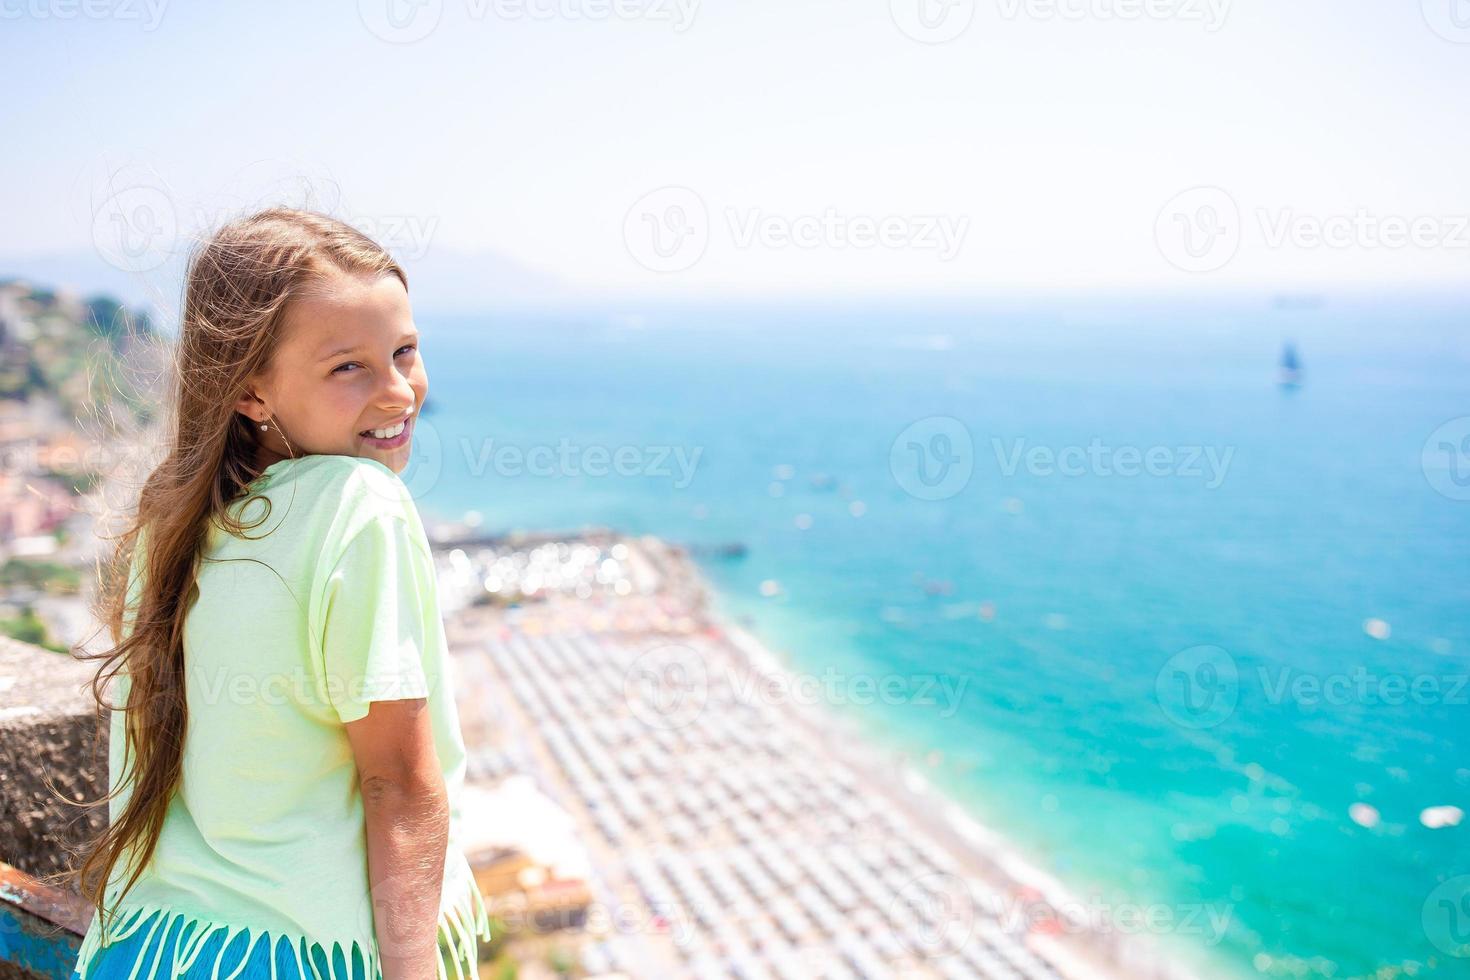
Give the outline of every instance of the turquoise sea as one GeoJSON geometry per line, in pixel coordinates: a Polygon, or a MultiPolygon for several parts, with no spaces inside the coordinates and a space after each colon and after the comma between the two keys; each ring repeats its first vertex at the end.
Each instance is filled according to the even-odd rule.
{"type": "Polygon", "coordinates": [[[947,678],[963,696],[838,704],[1041,866],[1100,903],[1143,902],[1171,913],[1161,939],[1187,949],[1208,976],[1470,976],[1470,960],[1447,955],[1470,937],[1470,824],[1429,829],[1420,820],[1424,808],[1470,804],[1470,332],[1464,304],[1437,297],[1149,302],[1111,298],[1089,302],[1034,300],[969,307],[825,306],[618,309],[419,317],[431,394],[407,480],[427,515],[480,511],[489,530],[607,525],[696,545],[745,544],[745,558],[702,560],[725,605],[804,673],[947,678]],[[1305,373],[1297,390],[1276,383],[1284,342],[1299,349],[1305,373]],[[1222,936],[1194,918],[1200,909],[1225,913],[1222,936]]]}

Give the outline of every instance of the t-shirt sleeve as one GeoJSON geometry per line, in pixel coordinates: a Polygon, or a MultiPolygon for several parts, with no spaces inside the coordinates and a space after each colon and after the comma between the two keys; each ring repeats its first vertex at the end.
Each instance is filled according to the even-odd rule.
{"type": "Polygon", "coordinates": [[[429,697],[429,684],[425,669],[440,635],[433,563],[426,544],[404,517],[387,509],[375,514],[353,533],[334,560],[330,557],[321,595],[321,642],[326,696],[344,724],[366,716],[371,702],[429,697]]]}

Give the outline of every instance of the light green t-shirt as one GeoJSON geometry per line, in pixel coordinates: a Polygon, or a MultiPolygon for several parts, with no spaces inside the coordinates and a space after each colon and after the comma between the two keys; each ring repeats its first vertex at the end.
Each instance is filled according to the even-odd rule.
{"type": "MultiPolygon", "coordinates": [[[[355,764],[344,724],[365,716],[372,701],[426,696],[451,810],[440,920],[440,943],[453,952],[439,970],[476,977],[477,938],[489,939],[488,916],[460,844],[460,796],[466,765],[431,551],[413,500],[398,475],[376,459],[340,455],[312,455],[275,462],[229,506],[248,524],[264,520],[238,537],[211,522],[183,630],[188,721],[180,789],[171,801],[153,860],[125,897],[104,938],[99,913],[85,935],[77,966],[84,979],[89,956],[100,944],[116,942],[152,909],[229,931],[221,950],[241,931],[318,943],[332,964],[336,946],[351,969],[354,942],[371,978],[382,975],[368,880],[365,819],[355,764]]],[[[122,710],[110,720],[110,779],[117,786],[126,749],[122,710]]],[[[131,628],[142,565],[135,557],[124,628],[131,628]]],[[[109,905],[130,871],[119,860],[107,891],[109,905]]],[[[111,701],[126,704],[127,677],[121,673],[111,701]]],[[[127,798],[126,788],[110,804],[114,818],[127,798]]],[[[303,962],[303,976],[310,977],[315,964],[303,962]]],[[[223,964],[219,976],[230,976],[234,964],[223,964]]]]}

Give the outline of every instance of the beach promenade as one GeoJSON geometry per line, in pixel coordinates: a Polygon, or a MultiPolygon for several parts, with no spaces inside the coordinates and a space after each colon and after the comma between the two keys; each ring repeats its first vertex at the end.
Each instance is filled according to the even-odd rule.
{"type": "Polygon", "coordinates": [[[1140,944],[1067,923],[1059,912],[1060,885],[1025,873],[1000,842],[911,775],[907,778],[823,708],[780,697],[782,665],[748,633],[710,613],[699,574],[681,552],[661,541],[596,534],[576,540],[445,542],[435,546],[471,755],[470,783],[525,771],[575,819],[596,873],[582,961],[589,973],[647,977],[814,978],[1074,978],[1186,976],[1140,944]],[[495,749],[475,742],[489,717],[497,731],[495,749]],[[489,585],[497,602],[482,602],[489,585]]]}

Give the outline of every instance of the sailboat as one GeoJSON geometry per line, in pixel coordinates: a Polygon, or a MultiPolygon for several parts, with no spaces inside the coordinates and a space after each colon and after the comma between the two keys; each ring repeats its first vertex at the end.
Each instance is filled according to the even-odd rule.
{"type": "Polygon", "coordinates": [[[1294,345],[1289,342],[1284,346],[1279,369],[1279,383],[1283,388],[1292,389],[1300,387],[1302,375],[1301,363],[1294,345]]]}

